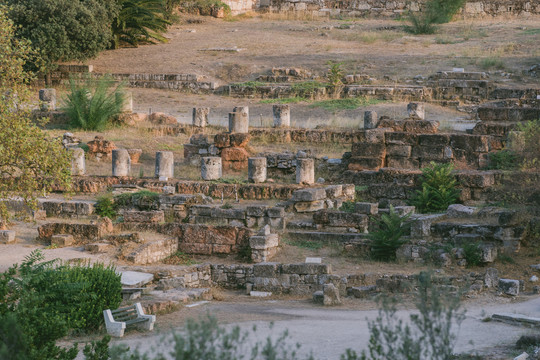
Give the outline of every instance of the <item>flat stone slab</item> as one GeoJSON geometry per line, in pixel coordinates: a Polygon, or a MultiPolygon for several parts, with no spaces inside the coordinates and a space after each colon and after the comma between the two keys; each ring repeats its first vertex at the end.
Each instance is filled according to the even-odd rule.
{"type": "Polygon", "coordinates": [[[250,294],[250,296],[257,297],[268,297],[272,295],[272,293],[271,292],[255,291],[251,291],[250,294]]]}
{"type": "Polygon", "coordinates": [[[504,313],[499,314],[493,314],[491,319],[507,323],[514,325],[522,325],[536,327],[540,327],[540,318],[536,318],[518,314],[504,313]]]}
{"type": "Polygon", "coordinates": [[[123,286],[134,287],[141,287],[146,284],[150,283],[154,279],[154,275],[149,273],[130,271],[121,271],[121,283],[123,286]]]}
{"type": "Polygon", "coordinates": [[[201,301],[191,304],[185,305],[185,307],[190,308],[199,306],[210,302],[208,301],[204,300],[206,301],[201,301]]]}
{"type": "Polygon", "coordinates": [[[305,262],[306,263],[315,263],[320,264],[322,263],[322,259],[317,257],[306,257],[305,262]]]}

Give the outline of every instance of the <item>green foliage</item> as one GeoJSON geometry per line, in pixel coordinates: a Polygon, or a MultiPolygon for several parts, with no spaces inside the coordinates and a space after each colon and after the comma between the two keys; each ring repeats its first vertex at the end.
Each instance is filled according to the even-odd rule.
{"type": "Polygon", "coordinates": [[[114,200],[116,208],[129,207],[133,206],[142,211],[147,210],[152,210],[157,209],[158,204],[159,200],[159,193],[154,192],[146,190],[142,190],[134,193],[126,193],[114,196],[114,200]]]}
{"type": "Polygon", "coordinates": [[[179,250],[162,261],[166,264],[173,265],[192,265],[198,263],[190,257],[190,255],[186,254],[179,250]]]}
{"type": "Polygon", "coordinates": [[[228,203],[230,202],[226,202],[220,207],[223,209],[231,209],[233,208],[232,204],[228,203]]]}
{"type": "Polygon", "coordinates": [[[349,349],[340,359],[345,360],[415,360],[419,359],[442,360],[453,359],[453,349],[457,337],[453,326],[459,327],[464,318],[464,311],[460,310],[460,301],[459,294],[451,293],[448,286],[436,285],[432,273],[428,272],[421,272],[418,276],[416,299],[415,303],[418,313],[414,313],[409,316],[409,321],[405,321],[398,315],[397,307],[398,301],[394,298],[382,297],[382,307],[377,318],[368,324],[371,335],[368,346],[368,350],[359,355],[354,351],[349,349]]]}
{"type": "Polygon", "coordinates": [[[110,358],[109,345],[111,338],[108,334],[99,341],[95,341],[88,344],[84,347],[83,351],[84,357],[85,355],[85,360],[107,360],[110,358]]]}
{"type": "Polygon", "coordinates": [[[329,89],[332,93],[333,99],[338,99],[343,89],[344,85],[342,80],[344,76],[344,71],[342,68],[343,63],[336,63],[331,61],[327,64],[331,67],[328,70],[326,77],[329,83],[329,89]]]}
{"type": "Polygon", "coordinates": [[[384,102],[383,100],[374,99],[370,99],[363,97],[358,98],[336,99],[318,101],[309,106],[316,108],[322,108],[326,110],[334,112],[342,110],[353,110],[361,107],[378,104],[384,102]]]}
{"type": "Polygon", "coordinates": [[[200,15],[205,16],[213,16],[217,13],[219,9],[223,9],[225,17],[230,16],[231,12],[229,5],[219,0],[185,0],[180,2],[181,9],[186,12],[200,15]]]}
{"type": "MultiPolygon", "coordinates": [[[[59,348],[55,344],[56,340],[67,335],[69,330],[94,330],[102,324],[102,309],[118,307],[121,301],[121,290],[120,277],[113,268],[97,264],[90,266],[79,266],[62,265],[54,261],[43,262],[43,254],[38,249],[26,257],[20,268],[16,265],[0,275],[0,324],[17,324],[10,329],[12,336],[0,336],[0,354],[8,349],[14,349],[22,345],[20,359],[74,359],[78,352],[76,345],[68,349],[59,348]]],[[[0,332],[6,330],[0,325],[0,332]]]]}
{"type": "Polygon", "coordinates": [[[95,213],[102,217],[107,217],[114,220],[117,216],[117,207],[112,196],[109,194],[102,196],[98,197],[97,201],[95,205],[95,213]]]}
{"type": "Polygon", "coordinates": [[[483,264],[483,260],[481,243],[473,242],[469,242],[462,245],[463,250],[463,254],[466,261],[468,267],[479,266],[483,264]]]}
{"type": "Polygon", "coordinates": [[[457,202],[459,197],[459,191],[457,188],[457,182],[455,178],[452,174],[453,164],[437,164],[433,162],[427,167],[422,170],[422,190],[417,190],[416,194],[410,203],[415,206],[418,212],[423,213],[429,213],[446,210],[448,206],[457,202]]]}
{"type": "Polygon", "coordinates": [[[488,168],[490,169],[505,170],[509,170],[517,168],[519,164],[519,161],[517,153],[513,151],[508,149],[503,150],[489,153],[489,157],[488,168]]]}
{"type": "Polygon", "coordinates": [[[248,82],[239,83],[235,83],[231,85],[245,88],[254,89],[261,86],[265,86],[269,84],[263,82],[257,81],[246,81],[248,82]]]}
{"type": "Polygon", "coordinates": [[[517,263],[515,259],[509,255],[504,253],[499,253],[497,256],[497,262],[499,262],[509,264],[515,264],[517,263]]]}
{"type": "Polygon", "coordinates": [[[289,245],[305,249],[312,250],[318,250],[324,247],[324,244],[320,241],[297,240],[296,240],[285,240],[283,241],[289,245]]]}
{"type": "MultiPolygon", "coordinates": [[[[27,85],[32,79],[31,74],[27,73],[23,68],[29,58],[31,51],[28,41],[15,39],[15,28],[13,22],[7,18],[5,8],[0,5],[0,95],[0,171],[0,198],[4,199],[16,196],[22,198],[30,209],[37,209],[37,197],[45,195],[56,187],[63,187],[69,191],[71,184],[71,165],[70,154],[64,150],[60,140],[52,138],[32,122],[28,104],[30,97],[29,89],[27,85]]],[[[0,202],[0,223],[7,221],[9,216],[5,202],[0,202]]]]}
{"type": "Polygon", "coordinates": [[[406,26],[405,30],[414,34],[434,34],[437,30],[437,24],[441,24],[450,22],[454,16],[465,3],[467,0],[428,0],[421,14],[409,13],[409,20],[412,26],[406,26]]]}
{"type": "Polygon", "coordinates": [[[14,22],[17,27],[16,38],[29,40],[39,56],[32,60],[33,69],[46,72],[53,71],[59,61],[83,61],[94,57],[101,51],[105,50],[111,41],[111,33],[110,26],[119,9],[117,1],[103,0],[4,0],[4,4],[10,7],[9,16],[14,22]]]}
{"type": "Polygon", "coordinates": [[[326,87],[326,84],[320,82],[314,81],[306,81],[292,84],[291,89],[294,94],[298,97],[311,99],[314,95],[317,90],[326,87]]]}
{"type": "Polygon", "coordinates": [[[113,48],[118,48],[123,42],[137,47],[141,41],[148,42],[165,42],[168,40],[162,34],[170,23],[167,19],[168,14],[172,13],[167,11],[167,6],[173,6],[167,4],[162,0],[118,0],[121,5],[121,9],[117,17],[112,22],[113,44],[113,48]]]}
{"type": "Polygon", "coordinates": [[[482,58],[480,61],[479,65],[482,69],[486,70],[493,69],[498,69],[500,70],[505,68],[505,66],[504,61],[497,56],[492,56],[490,57],[482,58]]]}
{"type": "Polygon", "coordinates": [[[389,214],[382,214],[380,219],[371,218],[376,222],[376,229],[369,234],[371,256],[376,260],[393,261],[396,259],[396,250],[408,241],[402,238],[409,231],[410,227],[408,220],[411,214],[404,216],[400,216],[391,205],[389,214]]]}
{"type": "Polygon", "coordinates": [[[265,99],[258,102],[264,104],[272,104],[276,103],[285,104],[296,103],[305,102],[309,100],[307,98],[297,97],[289,97],[287,98],[265,99]]]}
{"type": "Polygon", "coordinates": [[[340,211],[352,213],[355,212],[355,202],[353,201],[345,201],[339,209],[340,211]]]}
{"type": "Polygon", "coordinates": [[[101,131],[111,124],[114,118],[122,112],[125,97],[122,84],[118,85],[111,78],[105,77],[95,79],[88,77],[85,81],[79,82],[70,78],[70,91],[64,99],[66,113],[70,119],[71,127],[87,130],[94,130],[101,131]]]}
{"type": "Polygon", "coordinates": [[[521,144],[511,145],[522,157],[522,162],[521,167],[525,169],[540,169],[540,119],[537,120],[529,121],[517,124],[517,130],[520,132],[521,144]]]}

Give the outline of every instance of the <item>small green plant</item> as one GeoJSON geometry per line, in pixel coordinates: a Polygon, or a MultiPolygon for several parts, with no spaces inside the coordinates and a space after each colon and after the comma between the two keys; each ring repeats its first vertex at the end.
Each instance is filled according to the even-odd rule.
{"type": "Polygon", "coordinates": [[[411,201],[411,204],[415,206],[419,213],[429,213],[446,210],[448,206],[457,202],[459,197],[459,191],[457,188],[457,181],[452,174],[453,164],[437,164],[433,162],[430,165],[422,170],[423,175],[421,181],[422,190],[417,190],[416,194],[411,201]]]}
{"type": "Polygon", "coordinates": [[[514,146],[516,147],[515,151],[519,153],[522,158],[522,162],[521,167],[524,169],[536,169],[540,168],[540,119],[536,120],[524,122],[517,125],[517,129],[521,135],[521,144],[514,146]]]}
{"type": "Polygon", "coordinates": [[[504,61],[497,56],[489,56],[491,57],[482,58],[480,61],[479,65],[482,69],[486,70],[493,69],[498,69],[500,70],[505,68],[505,66],[504,61]]]}
{"type": "Polygon", "coordinates": [[[147,210],[153,210],[157,208],[159,200],[159,193],[154,192],[147,190],[143,190],[133,193],[126,193],[114,196],[114,202],[118,208],[125,207],[129,207],[133,206],[142,211],[147,210]]]}
{"type": "Polygon", "coordinates": [[[213,16],[217,14],[220,9],[223,9],[223,14],[226,18],[230,16],[231,12],[231,8],[225,3],[219,0],[200,0],[190,1],[188,0],[180,2],[180,6],[183,11],[204,16],[213,16]]]}
{"type": "Polygon", "coordinates": [[[231,203],[227,202],[225,202],[221,207],[221,209],[232,209],[233,207],[233,205],[231,203]]]}
{"type": "Polygon", "coordinates": [[[117,216],[117,207],[112,196],[113,195],[108,194],[103,196],[98,197],[97,201],[94,208],[96,214],[102,217],[107,217],[114,220],[117,216]]]}
{"type": "Polygon", "coordinates": [[[213,181],[217,183],[229,184],[233,184],[242,185],[247,183],[248,182],[244,179],[238,178],[231,177],[233,178],[221,178],[217,180],[213,181]]]}
{"type": "Polygon", "coordinates": [[[464,258],[466,261],[468,267],[479,266],[483,264],[483,260],[481,243],[474,242],[470,242],[462,245],[464,258]]]}
{"type": "Polygon", "coordinates": [[[450,22],[454,16],[464,4],[467,0],[428,0],[425,4],[425,6],[422,12],[418,14],[411,12],[409,14],[409,20],[412,26],[406,26],[405,30],[414,34],[432,34],[436,32],[438,28],[436,25],[450,22]]]}
{"type": "Polygon", "coordinates": [[[497,261],[502,263],[511,264],[516,264],[516,260],[514,258],[507,254],[503,253],[499,253],[497,256],[497,261]]]}
{"type": "Polygon", "coordinates": [[[318,101],[309,106],[315,108],[322,108],[326,110],[334,112],[342,110],[353,110],[358,108],[367,106],[374,105],[384,102],[383,100],[374,99],[370,99],[363,97],[358,98],[338,99],[324,100],[318,101]]]}
{"type": "Polygon", "coordinates": [[[162,261],[165,262],[163,263],[170,265],[192,265],[197,263],[190,257],[190,256],[179,250],[162,261]]]}
{"type": "Polygon", "coordinates": [[[326,76],[329,83],[329,90],[332,92],[332,96],[335,100],[339,98],[344,87],[343,79],[344,75],[344,71],[342,68],[343,63],[337,63],[330,61],[328,64],[330,67],[326,76]]]}
{"type": "Polygon", "coordinates": [[[340,211],[352,213],[355,212],[355,202],[353,201],[345,201],[339,209],[340,211]]]}
{"type": "Polygon", "coordinates": [[[289,245],[305,249],[312,250],[318,250],[324,247],[324,245],[322,242],[318,241],[297,240],[296,240],[284,240],[285,243],[289,245]]]}
{"type": "Polygon", "coordinates": [[[489,153],[489,157],[488,166],[489,169],[506,170],[511,170],[517,168],[519,165],[519,159],[518,155],[515,151],[508,149],[503,150],[489,153]]]}
{"type": "Polygon", "coordinates": [[[369,234],[368,238],[370,242],[370,251],[371,255],[375,260],[390,261],[394,261],[396,258],[396,249],[408,242],[403,237],[408,233],[410,226],[408,219],[411,215],[400,216],[391,205],[388,214],[382,214],[380,219],[372,218],[372,219],[376,224],[376,229],[369,234]]]}
{"type": "Polygon", "coordinates": [[[70,90],[64,100],[65,106],[64,110],[70,119],[72,128],[79,128],[86,130],[100,131],[111,125],[113,120],[122,112],[125,97],[122,84],[118,85],[111,78],[105,77],[94,79],[89,77],[83,81],[77,81],[72,78],[69,80],[70,86],[70,90]]]}

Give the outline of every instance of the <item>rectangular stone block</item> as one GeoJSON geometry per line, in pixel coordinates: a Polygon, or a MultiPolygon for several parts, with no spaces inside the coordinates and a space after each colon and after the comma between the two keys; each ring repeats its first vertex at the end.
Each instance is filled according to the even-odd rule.
{"type": "Polygon", "coordinates": [[[190,254],[195,254],[210,255],[212,252],[212,244],[192,243],[180,243],[179,248],[179,249],[185,253],[190,254]]]}
{"type": "Polygon", "coordinates": [[[211,216],[216,218],[221,217],[219,218],[236,219],[241,220],[245,219],[246,215],[245,211],[241,209],[229,209],[213,208],[212,210],[212,214],[211,216]]]}
{"type": "Polygon", "coordinates": [[[384,166],[384,158],[380,158],[360,157],[355,156],[349,160],[348,169],[353,171],[372,170],[378,170],[384,166]]]}
{"type": "Polygon", "coordinates": [[[377,158],[384,157],[386,152],[386,147],[384,143],[353,143],[351,152],[352,156],[365,157],[377,158]]]}
{"type": "Polygon", "coordinates": [[[301,202],[296,202],[294,205],[295,210],[298,212],[313,212],[324,209],[325,207],[325,201],[323,200],[317,200],[319,201],[301,202]]]}
{"type": "Polygon", "coordinates": [[[51,236],[51,245],[59,247],[72,246],[75,242],[74,238],[72,235],[66,234],[60,234],[56,235],[51,236]]]}
{"type": "Polygon", "coordinates": [[[246,214],[247,216],[256,217],[260,217],[264,216],[266,211],[268,207],[266,206],[250,206],[246,207],[246,214]]]}
{"type": "Polygon", "coordinates": [[[361,214],[374,215],[378,213],[378,203],[357,202],[356,204],[355,202],[355,212],[361,214]]]}
{"type": "Polygon", "coordinates": [[[326,193],[325,189],[321,188],[313,188],[311,189],[307,189],[297,190],[293,192],[292,200],[298,202],[310,202],[320,200],[322,200],[326,198],[326,193]]]}
{"type": "Polygon", "coordinates": [[[325,188],[326,193],[326,197],[329,199],[335,199],[341,197],[343,192],[343,188],[342,185],[333,185],[325,188]]]}
{"type": "Polygon", "coordinates": [[[12,230],[0,230],[0,243],[7,244],[15,242],[16,236],[16,232],[12,230]]]}
{"type": "Polygon", "coordinates": [[[332,270],[330,264],[301,263],[297,264],[282,264],[282,273],[287,274],[310,275],[314,275],[331,274],[332,270]]]}
{"type": "Polygon", "coordinates": [[[146,223],[161,223],[165,221],[164,215],[164,211],[158,210],[160,211],[128,211],[124,212],[124,222],[129,223],[129,222],[146,223]]]}
{"type": "Polygon", "coordinates": [[[411,156],[412,148],[410,145],[400,145],[388,144],[386,148],[386,153],[388,156],[405,157],[409,157],[411,156]]]}
{"type": "Polygon", "coordinates": [[[279,263],[273,263],[268,262],[268,263],[253,264],[253,275],[256,277],[262,277],[275,278],[279,275],[281,266],[279,263]]]}
{"type": "Polygon", "coordinates": [[[285,217],[285,209],[282,207],[275,206],[277,207],[268,208],[266,212],[267,216],[271,218],[285,217]]]}
{"type": "Polygon", "coordinates": [[[195,206],[191,206],[190,210],[191,214],[195,215],[204,216],[211,216],[213,207],[209,205],[193,205],[195,206]]]}

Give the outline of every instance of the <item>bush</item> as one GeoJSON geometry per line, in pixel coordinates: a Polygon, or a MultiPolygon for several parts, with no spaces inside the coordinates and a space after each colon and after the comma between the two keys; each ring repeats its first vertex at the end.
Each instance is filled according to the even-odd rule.
{"type": "Polygon", "coordinates": [[[181,9],[188,13],[192,13],[204,16],[215,16],[220,8],[224,8],[224,15],[227,16],[231,14],[231,10],[229,6],[225,3],[219,0],[196,0],[188,1],[180,2],[181,9]]]}
{"type": "Polygon", "coordinates": [[[463,245],[464,258],[466,261],[468,267],[475,266],[479,266],[483,264],[483,252],[480,243],[471,242],[463,245]]]}
{"type": "Polygon", "coordinates": [[[363,352],[360,357],[355,351],[349,349],[340,359],[345,360],[380,360],[384,359],[401,360],[417,359],[446,360],[453,359],[453,349],[457,338],[454,326],[459,326],[464,318],[464,311],[460,311],[460,301],[459,294],[452,293],[448,286],[435,285],[432,273],[428,272],[422,272],[418,275],[416,298],[415,304],[418,312],[410,315],[409,322],[404,322],[397,314],[397,300],[393,298],[382,297],[382,307],[376,320],[370,321],[368,325],[371,334],[368,346],[368,352],[363,352]]]}
{"type": "Polygon", "coordinates": [[[355,212],[355,202],[351,201],[345,201],[339,209],[340,211],[352,213],[355,212]]]}
{"type": "Polygon", "coordinates": [[[110,195],[105,195],[98,198],[95,207],[95,213],[102,217],[107,217],[114,220],[117,216],[117,207],[112,196],[110,195]]]}
{"type": "Polygon", "coordinates": [[[65,107],[64,109],[70,119],[72,127],[87,130],[102,130],[111,124],[114,119],[122,112],[125,99],[125,95],[121,84],[115,87],[115,83],[112,79],[105,77],[98,79],[94,79],[88,78],[84,81],[79,82],[70,78],[70,91],[64,99],[65,107]]]}
{"type": "Polygon", "coordinates": [[[375,220],[377,229],[369,234],[371,256],[376,260],[391,261],[396,260],[396,250],[408,241],[402,238],[409,231],[410,225],[408,221],[407,221],[410,215],[400,216],[391,205],[389,214],[382,214],[380,220],[375,220]]]}
{"type": "Polygon", "coordinates": [[[529,121],[523,123],[519,123],[516,130],[520,132],[519,141],[515,141],[510,144],[511,148],[519,154],[522,160],[521,167],[525,169],[536,169],[540,168],[540,118],[539,120],[529,121]]]}
{"type": "Polygon", "coordinates": [[[134,193],[126,193],[118,195],[114,197],[114,201],[117,208],[122,207],[129,207],[133,206],[142,211],[148,210],[152,210],[157,209],[158,205],[159,197],[158,193],[146,190],[142,190],[134,193]]]}
{"type": "Polygon", "coordinates": [[[488,169],[503,170],[508,170],[515,169],[519,164],[519,159],[518,154],[514,151],[507,149],[505,149],[500,151],[496,152],[489,153],[489,158],[488,169]]]}
{"type": "Polygon", "coordinates": [[[421,170],[423,174],[421,181],[422,190],[417,191],[411,202],[420,213],[429,213],[446,210],[448,206],[457,202],[459,197],[459,191],[457,188],[457,182],[452,174],[453,164],[437,164],[432,162],[431,165],[421,170]]]}
{"type": "Polygon", "coordinates": [[[405,27],[406,31],[416,34],[432,34],[436,32],[437,28],[436,24],[443,24],[451,21],[454,16],[464,4],[467,0],[430,0],[426,2],[424,10],[421,14],[409,13],[409,21],[411,22],[411,26],[405,27]]]}

